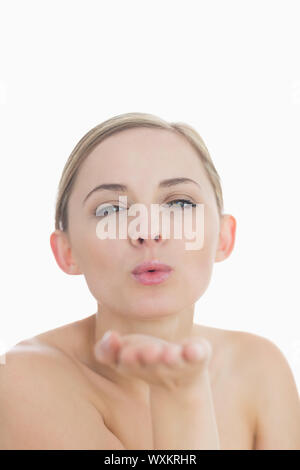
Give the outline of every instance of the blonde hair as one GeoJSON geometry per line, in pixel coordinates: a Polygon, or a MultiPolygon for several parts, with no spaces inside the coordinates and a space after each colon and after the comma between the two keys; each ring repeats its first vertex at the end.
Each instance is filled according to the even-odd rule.
{"type": "Polygon", "coordinates": [[[81,165],[95,146],[97,145],[107,137],[123,130],[136,127],[149,127],[169,130],[185,137],[196,150],[203,165],[214,191],[219,215],[221,218],[223,211],[223,201],[222,190],[219,176],[204,142],[200,135],[190,126],[181,122],[168,122],[154,115],[145,113],[136,112],[132,112],[115,116],[101,123],[86,133],[76,145],[65,164],[59,184],[56,201],[55,212],[55,228],[66,232],[68,229],[68,201],[77,175],[81,165]]]}

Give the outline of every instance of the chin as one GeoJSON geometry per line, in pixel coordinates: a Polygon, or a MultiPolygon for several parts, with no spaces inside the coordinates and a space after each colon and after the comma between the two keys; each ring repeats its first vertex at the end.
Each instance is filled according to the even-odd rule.
{"type": "MultiPolygon", "coordinates": [[[[166,316],[174,314],[174,312],[178,310],[178,306],[179,304],[174,297],[170,300],[170,294],[155,298],[150,296],[145,295],[139,299],[135,298],[134,301],[134,308],[133,312],[135,317],[142,317],[146,318],[153,317],[166,316]]],[[[129,310],[133,310],[129,308],[129,310]]]]}

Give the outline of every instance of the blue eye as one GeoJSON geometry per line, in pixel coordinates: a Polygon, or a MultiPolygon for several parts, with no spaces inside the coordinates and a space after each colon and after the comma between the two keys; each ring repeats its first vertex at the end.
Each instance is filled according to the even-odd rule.
{"type": "MultiPolygon", "coordinates": [[[[101,210],[100,210],[97,215],[97,210],[99,206],[98,206],[94,212],[94,215],[98,217],[107,217],[105,216],[110,215],[108,209],[108,208],[113,207],[118,208],[119,210],[120,206],[116,205],[108,205],[103,207],[102,206],[101,210]],[[99,213],[100,211],[100,215],[99,213]],[[102,215],[101,213],[102,211],[102,215]],[[104,211],[104,215],[103,213],[104,211]]],[[[119,212],[117,211],[112,211],[115,212],[119,212]]],[[[127,211],[127,208],[123,208],[126,209],[127,211]]]]}
{"type": "MultiPolygon", "coordinates": [[[[102,207],[101,211],[98,212],[101,212],[97,214],[97,210],[99,206],[98,206],[94,212],[94,215],[97,217],[105,217],[108,215],[110,215],[108,209],[109,208],[113,207],[119,209],[120,209],[120,206],[119,205],[115,205],[111,204],[113,205],[109,205],[102,207]],[[102,210],[102,215],[101,213],[102,210]],[[103,213],[104,211],[104,215],[103,213]]],[[[186,204],[191,208],[196,207],[196,204],[189,200],[185,199],[176,199],[168,202],[166,205],[173,205],[173,203],[177,203],[179,202],[184,204],[185,206],[186,204]]],[[[184,206],[181,206],[181,209],[184,209],[184,206]]],[[[123,207],[123,209],[127,210],[127,208],[123,207]]],[[[118,209],[117,212],[119,211],[118,209]]]]}
{"type": "MultiPolygon", "coordinates": [[[[172,201],[171,201],[167,203],[167,205],[179,202],[183,203],[185,204],[183,205],[188,204],[190,208],[196,207],[196,203],[195,205],[192,201],[184,199],[177,199],[172,201]]],[[[182,210],[183,209],[185,208],[181,206],[182,210]]]]}

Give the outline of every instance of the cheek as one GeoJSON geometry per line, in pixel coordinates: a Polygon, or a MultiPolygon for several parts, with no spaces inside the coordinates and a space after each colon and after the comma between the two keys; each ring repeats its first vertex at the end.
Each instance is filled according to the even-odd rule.
{"type": "Polygon", "coordinates": [[[211,276],[212,264],[207,256],[205,257],[197,255],[199,256],[195,256],[186,262],[182,270],[183,280],[185,284],[187,283],[196,286],[205,285],[207,281],[211,276]]]}
{"type": "Polygon", "coordinates": [[[113,240],[98,240],[88,246],[84,253],[84,259],[83,263],[84,267],[83,271],[87,285],[92,295],[97,301],[106,303],[117,294],[115,293],[119,288],[121,276],[120,267],[122,264],[122,257],[113,240]]]}
{"type": "Polygon", "coordinates": [[[184,276],[182,283],[182,290],[184,297],[188,303],[194,303],[202,297],[206,290],[209,284],[211,276],[211,271],[208,266],[206,269],[203,265],[201,267],[197,266],[192,269],[185,271],[184,276]]]}
{"type": "Polygon", "coordinates": [[[111,248],[111,240],[100,240],[96,237],[92,236],[87,236],[83,233],[77,233],[76,240],[74,238],[72,251],[80,270],[83,274],[90,289],[94,291],[98,286],[102,284],[105,278],[111,278],[110,271],[113,269],[112,262],[114,258],[111,254],[113,252],[111,248]]]}
{"type": "Polygon", "coordinates": [[[86,271],[90,271],[99,272],[103,275],[107,272],[107,278],[112,272],[114,276],[118,274],[124,267],[124,250],[122,244],[119,240],[98,240],[88,243],[84,252],[86,271]]]}
{"type": "Polygon", "coordinates": [[[207,245],[202,250],[194,251],[186,251],[180,264],[180,281],[179,286],[181,285],[186,297],[193,302],[197,301],[202,296],[209,284],[212,274],[213,266],[214,264],[212,258],[211,247],[207,245]]]}

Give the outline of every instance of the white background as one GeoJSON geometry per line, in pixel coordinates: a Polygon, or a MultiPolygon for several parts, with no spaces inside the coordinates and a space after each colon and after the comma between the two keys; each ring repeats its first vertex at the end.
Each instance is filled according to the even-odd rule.
{"type": "Polygon", "coordinates": [[[228,259],[215,265],[210,286],[196,305],[196,322],[215,327],[252,332],[270,339],[280,348],[289,362],[300,391],[299,249],[300,52],[299,1],[156,1],[65,1],[8,1],[0,2],[0,10],[1,227],[1,279],[0,341],[3,352],[20,340],[88,316],[96,312],[97,306],[82,276],[67,276],[57,265],[50,247],[49,237],[54,228],[54,210],[57,187],[63,167],[74,146],[88,130],[114,115],[134,111],[152,113],[170,121],[183,121],[195,127],[206,143],[221,178],[226,212],[233,214],[237,221],[235,249],[228,259]]]}

